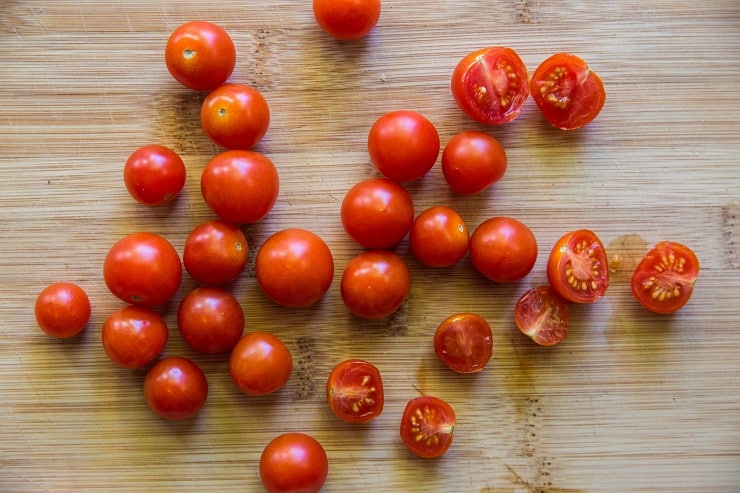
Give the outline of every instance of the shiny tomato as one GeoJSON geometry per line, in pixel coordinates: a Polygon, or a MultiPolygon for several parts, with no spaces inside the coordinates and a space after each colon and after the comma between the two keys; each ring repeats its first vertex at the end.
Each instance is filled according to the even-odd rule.
{"type": "Polygon", "coordinates": [[[700,268],[699,261],[695,253],[688,247],[679,243],[667,241],[661,241],[652,248],[636,267],[631,280],[632,293],[637,301],[644,307],[653,312],[661,314],[674,313],[685,305],[689,300],[693,292],[693,288],[699,274],[700,268]]]}
{"type": "Polygon", "coordinates": [[[162,418],[169,420],[183,420],[196,416],[206,402],[208,394],[208,383],[205,375],[198,365],[186,358],[177,356],[165,358],[155,363],[147,373],[144,380],[144,392],[145,400],[152,411],[162,418]]]}
{"type": "Polygon", "coordinates": [[[485,124],[496,125],[511,122],[520,114],[529,94],[529,79],[525,64],[516,52],[510,48],[496,46],[477,50],[463,57],[454,69],[451,79],[451,88],[454,99],[462,111],[475,121],[485,124]]]}
{"type": "Polygon", "coordinates": [[[562,297],[571,302],[582,303],[592,303],[604,296],[609,284],[609,271],[606,251],[602,242],[594,232],[586,229],[566,233],[555,243],[548,259],[547,268],[547,275],[551,288],[562,297]]]}
{"type": "Polygon", "coordinates": [[[453,190],[461,194],[471,195],[481,192],[500,180],[507,168],[507,157],[504,148],[497,139],[483,132],[470,130],[458,133],[446,145],[442,154],[441,163],[442,170],[446,181],[453,190]]]}
{"type": "Polygon", "coordinates": [[[287,228],[272,235],[262,244],[256,256],[255,263],[256,278],[260,287],[269,298],[281,305],[297,308],[305,307],[319,301],[328,290],[333,280],[334,270],[334,260],[328,245],[316,233],[300,228],[287,228]]]}
{"type": "Polygon", "coordinates": [[[268,333],[257,331],[245,334],[237,343],[232,350],[229,361],[229,371],[232,379],[237,387],[247,395],[256,396],[265,395],[276,391],[283,387],[288,380],[292,371],[293,365],[291,353],[282,341],[277,337],[268,333]]]}
{"type": "Polygon", "coordinates": [[[216,287],[200,287],[194,289],[183,298],[179,305],[177,313],[177,321],[179,330],[185,341],[196,351],[207,354],[223,353],[231,350],[241,337],[245,326],[245,317],[240,303],[230,291],[216,287]]]}
{"type": "Polygon", "coordinates": [[[270,441],[264,449],[260,457],[259,469],[261,482],[268,493],[318,493],[323,486],[328,475],[329,465],[327,455],[322,445],[314,438],[306,434],[293,432],[280,435],[270,441]]]}
{"type": "Polygon", "coordinates": [[[468,251],[469,241],[469,232],[463,218],[453,209],[446,206],[434,206],[425,210],[415,218],[410,229],[409,240],[411,250],[415,257],[422,263],[431,267],[446,267],[454,264],[464,257],[468,251]]]}
{"type": "Polygon", "coordinates": [[[113,245],[106,256],[103,268],[104,280],[110,291],[121,300],[132,304],[152,307],[163,305],[173,297],[179,288],[182,277],[182,265],[178,253],[169,241],[161,236],[146,231],[126,236],[113,245]]]}
{"type": "Polygon", "coordinates": [[[359,254],[348,262],[342,274],[340,290],[343,301],[350,311],[361,318],[370,319],[379,319],[390,315],[396,311],[405,300],[410,290],[411,282],[409,269],[401,258],[394,253],[386,250],[370,250],[359,254]]]}
{"type": "Polygon", "coordinates": [[[229,83],[219,87],[207,95],[202,103],[200,115],[202,128],[212,141],[219,145],[228,149],[239,149],[246,150],[257,144],[267,132],[270,120],[270,110],[267,102],[261,93],[255,89],[241,84],[229,83]]]}
{"type": "Polygon", "coordinates": [[[337,39],[345,41],[355,40],[363,37],[370,33],[377,23],[381,13],[381,0],[313,0],[313,12],[318,25],[327,33],[337,39]]]}
{"type": "Polygon", "coordinates": [[[460,313],[447,318],[441,322],[437,328],[434,337],[434,348],[437,355],[444,364],[456,372],[465,374],[480,372],[486,366],[492,355],[493,347],[493,335],[489,324],[482,316],[472,313],[460,313]]]}
{"type": "Polygon", "coordinates": [[[186,240],[183,253],[183,262],[186,270],[191,277],[201,283],[208,285],[225,285],[237,279],[243,271],[247,263],[249,248],[247,240],[244,233],[238,225],[219,219],[205,221],[197,226],[191,231],[186,240]]]}
{"type": "Polygon", "coordinates": [[[431,396],[421,396],[408,401],[402,416],[400,428],[400,435],[404,443],[410,451],[422,458],[435,458],[444,454],[449,448],[452,442],[454,429],[456,422],[456,416],[452,407],[442,399],[431,396]]]}
{"type": "Polygon", "coordinates": [[[139,306],[127,306],[114,311],[104,322],[102,330],[102,341],[104,350],[112,362],[123,368],[134,369],[143,367],[163,351],[168,341],[168,328],[164,319],[159,314],[148,308],[139,306]]]}
{"type": "Polygon", "coordinates": [[[230,150],[217,155],[209,161],[202,172],[201,181],[201,191],[206,203],[212,211],[225,220],[238,224],[254,223],[267,215],[272,209],[277,199],[279,188],[279,179],[277,171],[272,161],[262,154],[253,151],[239,150],[230,150]]]}
{"type": "Polygon", "coordinates": [[[371,161],[376,168],[387,178],[400,182],[406,182],[416,180],[425,175],[434,165],[438,157],[440,149],[440,138],[434,125],[424,116],[416,112],[404,110],[398,110],[383,115],[374,123],[369,132],[368,139],[368,149],[371,161]]]}
{"type": "Polygon", "coordinates": [[[166,44],[165,51],[165,60],[167,68],[173,77],[184,86],[199,91],[207,91],[212,90],[223,84],[232,73],[236,62],[236,50],[232,39],[224,29],[214,24],[203,21],[191,21],[180,26],[172,32],[166,44]]]}
{"type": "Polygon", "coordinates": [[[381,374],[377,367],[367,361],[356,359],[349,359],[341,362],[334,367],[327,380],[326,391],[327,400],[333,413],[342,420],[352,423],[363,423],[373,420],[381,414],[384,406],[384,394],[381,374]]]}
{"type": "Polygon", "coordinates": [[[537,260],[538,250],[536,238],[531,229],[518,220],[508,217],[494,217],[486,220],[475,229],[470,240],[470,258],[475,268],[486,277],[494,282],[505,283],[517,281],[529,274],[537,260]]]}
{"type": "Polygon", "coordinates": [[[159,145],[153,144],[144,146],[134,151],[127,159],[124,166],[124,182],[128,191],[134,199],[141,203],[152,206],[157,206],[165,204],[171,201],[180,193],[184,186],[186,178],[186,168],[180,156],[169,148],[159,145]]]}
{"type": "Polygon", "coordinates": [[[606,95],[603,82],[595,72],[591,71],[585,61],[578,56],[566,53],[557,53],[542,62],[535,71],[531,79],[531,90],[533,99],[547,120],[555,126],[564,130],[570,130],[579,128],[589,123],[599,114],[603,107],[606,99],[606,95]]]}
{"type": "Polygon", "coordinates": [[[372,178],[360,182],[353,186],[346,194],[341,205],[341,219],[343,227],[349,236],[364,248],[389,248],[399,243],[407,234],[414,218],[413,202],[409,193],[401,184],[385,178],[372,178]]]}
{"type": "Polygon", "coordinates": [[[531,289],[524,293],[518,300],[515,306],[514,313],[515,324],[522,333],[528,336],[536,343],[543,346],[552,346],[558,343],[567,336],[570,314],[570,306],[568,301],[561,297],[548,286],[541,286],[531,289]]]}
{"type": "Polygon", "coordinates": [[[40,328],[48,335],[62,339],[73,337],[83,331],[87,325],[91,315],[91,307],[89,297],[82,287],[70,282],[57,282],[45,287],[36,298],[35,307],[35,318],[40,328]]]}

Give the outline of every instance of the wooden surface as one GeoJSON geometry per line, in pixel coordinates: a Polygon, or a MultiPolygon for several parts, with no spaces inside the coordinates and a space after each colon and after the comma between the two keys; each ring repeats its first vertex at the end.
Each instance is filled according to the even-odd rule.
{"type": "MultiPolygon", "coordinates": [[[[308,431],[324,444],[332,464],[325,492],[727,492],[740,491],[740,261],[738,217],[740,210],[740,4],[735,0],[680,2],[386,0],[380,23],[368,39],[351,44],[334,41],[316,28],[308,1],[280,0],[202,2],[194,0],[41,1],[3,0],[0,13],[0,492],[144,492],[261,491],[257,470],[259,454],[269,439],[284,431],[308,431]],[[296,367],[287,387],[267,398],[250,398],[237,392],[226,373],[226,358],[197,356],[184,345],[175,327],[176,301],[162,310],[173,332],[166,353],[190,356],[204,367],[212,392],[199,418],[175,424],[156,418],[144,404],[141,387],[144,372],[119,370],[108,361],[100,344],[100,328],[108,313],[121,305],[104,287],[100,271],[106,250],[124,234],[147,229],[167,236],[180,251],[189,229],[211,216],[199,193],[199,171],[217,150],[198,127],[201,95],[178,86],[163,67],[163,48],[170,30],[195,17],[217,22],[229,31],[237,44],[238,62],[233,78],[262,90],[274,114],[268,135],[258,147],[279,167],[281,190],[278,204],[266,220],[246,228],[253,253],[269,234],[287,226],[307,227],[322,235],[334,251],[337,273],[331,290],[318,306],[303,310],[282,309],[267,301],[247,271],[234,288],[247,316],[247,330],[268,330],[283,338],[293,353],[296,367]],[[515,47],[530,69],[557,50],[581,54],[605,81],[609,98],[597,121],[581,131],[563,134],[544,122],[531,99],[519,119],[503,128],[485,128],[506,146],[510,167],[500,183],[477,197],[459,197],[448,190],[438,165],[422,181],[408,185],[418,211],[435,204],[453,205],[472,229],[488,216],[509,214],[528,224],[537,236],[541,251],[534,271],[520,283],[496,286],[477,275],[466,258],[452,270],[429,270],[414,262],[405,242],[398,248],[413,271],[410,299],[396,315],[377,323],[350,317],[339,298],[338,281],[345,262],[360,250],[344,235],[338,215],[341,198],[353,183],[376,174],[368,161],[365,140],[369,127],[383,112],[403,108],[420,111],[436,123],[443,142],[462,129],[481,128],[462,116],[449,95],[449,74],[464,54],[489,44],[515,47]],[[512,320],[513,303],[527,288],[546,282],[544,266],[551,245],[562,233],[585,226],[599,233],[615,262],[611,289],[597,305],[574,307],[570,337],[551,349],[537,347],[517,331],[512,320]],[[650,315],[632,300],[627,281],[636,257],[662,238],[687,243],[697,252],[703,267],[692,301],[675,316],[650,315]],[[324,402],[323,387],[332,364],[348,357],[363,357],[379,365],[386,383],[386,412],[369,426],[348,426],[335,419],[324,402]],[[122,163],[134,148],[149,143],[166,144],[182,154],[190,174],[183,195],[170,207],[151,209],[132,202],[121,182],[122,163]],[[431,348],[432,332],[440,320],[457,311],[476,311],[492,323],[496,346],[490,366],[477,376],[457,376],[439,363],[431,348]],[[452,449],[439,461],[423,461],[408,454],[396,433],[404,403],[421,392],[441,396],[457,409],[458,423],[452,449]],[[32,305],[41,288],[59,279],[79,282],[91,295],[94,316],[84,335],[63,343],[46,337],[35,324],[32,305]]],[[[195,285],[186,278],[177,298],[195,285]]]]}

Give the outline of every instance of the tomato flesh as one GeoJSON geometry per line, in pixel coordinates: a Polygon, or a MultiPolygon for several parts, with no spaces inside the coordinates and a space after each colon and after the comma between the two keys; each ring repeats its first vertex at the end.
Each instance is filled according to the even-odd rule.
{"type": "Polygon", "coordinates": [[[656,313],[663,314],[673,313],[683,307],[689,300],[693,292],[693,288],[699,273],[700,267],[698,259],[693,251],[688,247],[682,244],[668,241],[662,241],[653,247],[637,266],[631,280],[631,289],[636,300],[647,309],[656,313]]]}
{"type": "Polygon", "coordinates": [[[424,458],[435,458],[444,454],[451,446],[456,418],[454,410],[448,403],[441,399],[433,396],[420,396],[409,401],[402,416],[400,431],[401,438],[409,450],[418,456],[424,458]]]}
{"type": "Polygon", "coordinates": [[[516,303],[514,313],[515,322],[519,330],[524,334],[528,336],[536,343],[543,346],[552,346],[560,342],[567,336],[570,313],[570,306],[568,302],[557,294],[548,286],[541,286],[531,289],[522,295],[516,303]]]}
{"type": "Polygon", "coordinates": [[[384,403],[384,396],[381,376],[378,368],[366,361],[362,360],[350,359],[342,362],[335,366],[328,379],[326,388],[327,400],[333,413],[342,420],[352,423],[364,423],[376,418],[381,414],[384,403]]]}
{"type": "Polygon", "coordinates": [[[480,372],[486,366],[492,355],[493,339],[491,328],[485,319],[477,314],[469,313],[460,313],[447,318],[437,328],[434,338],[434,349],[441,361],[452,370],[459,373],[473,373],[480,372]]]}
{"type": "Polygon", "coordinates": [[[559,295],[569,301],[577,303],[592,303],[600,299],[605,293],[609,284],[609,271],[606,251],[600,239],[593,231],[583,229],[568,233],[559,239],[554,246],[548,259],[547,270],[548,279],[551,287],[559,295]]]}

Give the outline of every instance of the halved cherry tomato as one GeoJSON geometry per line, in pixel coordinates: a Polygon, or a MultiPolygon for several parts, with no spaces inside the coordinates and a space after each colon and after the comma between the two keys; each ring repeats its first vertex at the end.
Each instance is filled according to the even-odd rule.
{"type": "Polygon", "coordinates": [[[221,86],[209,93],[204,100],[201,107],[200,118],[202,127],[210,139],[216,144],[229,149],[249,149],[258,143],[266,133],[269,127],[270,119],[270,113],[269,106],[263,95],[257,89],[241,84],[229,83],[221,86]]]}
{"type": "Polygon", "coordinates": [[[410,272],[404,261],[395,253],[385,250],[370,250],[359,254],[348,262],[342,274],[340,290],[343,301],[350,311],[361,318],[370,319],[379,319],[391,315],[401,306],[410,291],[411,283],[410,272]]]}
{"type": "Polygon", "coordinates": [[[187,237],[184,247],[183,256],[183,262],[186,270],[191,277],[197,281],[207,285],[223,285],[231,282],[238,278],[245,268],[249,252],[249,247],[245,234],[238,225],[219,219],[205,221],[194,228],[187,237]]]}
{"type": "Polygon", "coordinates": [[[163,359],[154,364],[147,373],[144,380],[144,394],[147,404],[154,413],[167,420],[182,420],[190,418],[196,415],[206,402],[208,393],[208,383],[205,375],[198,365],[186,358],[177,356],[171,356],[163,359]]]}
{"type": "Polygon", "coordinates": [[[308,434],[292,432],[280,435],[269,442],[261,454],[259,464],[259,471],[261,482],[268,493],[318,493],[326,481],[328,475],[329,465],[328,458],[322,444],[308,434]]]}
{"type": "Polygon", "coordinates": [[[384,391],[380,372],[377,367],[367,361],[356,359],[350,359],[337,364],[328,377],[326,388],[327,401],[333,413],[342,420],[352,423],[362,423],[367,422],[379,416],[382,412],[384,404],[384,391]]]}
{"type": "Polygon", "coordinates": [[[35,304],[35,317],[40,328],[47,334],[60,339],[69,338],[79,334],[88,324],[91,314],[91,307],[89,298],[86,292],[78,285],[70,282],[57,282],[45,287],[38,295],[35,304]]]}
{"type": "Polygon", "coordinates": [[[557,344],[567,336],[570,313],[570,306],[568,302],[557,294],[548,286],[540,286],[529,290],[520,297],[515,306],[514,313],[515,324],[522,333],[528,336],[536,343],[543,346],[551,346],[557,344]]]}
{"type": "Polygon", "coordinates": [[[454,429],[456,422],[456,416],[452,407],[442,399],[431,396],[421,396],[408,401],[401,419],[400,435],[404,443],[410,451],[420,457],[427,458],[435,458],[444,454],[449,448],[452,442],[454,429]]]}
{"type": "Polygon", "coordinates": [[[458,133],[446,145],[442,154],[441,164],[444,177],[449,186],[458,193],[467,195],[480,193],[502,178],[507,168],[507,157],[503,146],[493,137],[483,132],[470,130],[458,133]]]}
{"type": "Polygon", "coordinates": [[[178,305],[177,320],[179,330],[185,341],[196,351],[207,354],[223,353],[232,349],[242,336],[245,325],[245,318],[241,305],[237,299],[231,292],[221,288],[213,287],[198,287],[187,294],[178,305]]]}
{"type": "Polygon", "coordinates": [[[482,316],[472,313],[460,313],[447,318],[441,322],[437,328],[434,337],[434,348],[437,355],[444,364],[454,371],[460,373],[473,373],[480,372],[486,366],[492,355],[493,345],[493,335],[489,324],[482,316]]]}
{"type": "Polygon", "coordinates": [[[134,369],[143,367],[163,351],[168,341],[168,328],[163,317],[149,308],[138,306],[126,306],[115,311],[106,319],[102,329],[102,341],[104,350],[112,362],[123,368],[134,369]]]}
{"type": "Polygon", "coordinates": [[[229,369],[230,375],[236,386],[247,395],[259,396],[275,392],[284,386],[291,375],[293,364],[291,353],[282,341],[277,336],[259,331],[245,334],[232,349],[229,360],[229,369]]]}
{"type": "Polygon", "coordinates": [[[693,292],[693,288],[699,274],[700,267],[698,258],[690,248],[682,244],[668,241],[661,241],[650,250],[637,266],[631,280],[632,293],[637,301],[648,310],[661,314],[674,313],[685,305],[689,300],[693,292]]]}
{"type": "Polygon", "coordinates": [[[500,283],[507,283],[519,280],[526,276],[533,268],[537,260],[538,250],[536,238],[533,232],[522,222],[510,217],[493,217],[484,221],[476,228],[471,236],[469,251],[471,260],[475,268],[490,280],[500,283]]]}
{"type": "Polygon", "coordinates": [[[469,233],[463,218],[453,209],[446,206],[433,206],[420,213],[414,220],[410,229],[409,240],[410,247],[415,257],[422,263],[431,267],[446,267],[454,264],[464,257],[468,251],[469,241],[469,233]]]}
{"type": "Polygon", "coordinates": [[[316,21],[323,30],[334,38],[345,41],[355,40],[363,37],[370,33],[378,21],[381,13],[381,0],[313,0],[313,11],[316,21]]]}
{"type": "Polygon", "coordinates": [[[157,206],[165,204],[171,201],[180,193],[184,186],[186,178],[186,168],[180,156],[169,148],[160,145],[153,144],[142,147],[134,151],[125,162],[123,175],[126,188],[133,198],[141,203],[152,206],[157,206]]]}
{"type": "Polygon", "coordinates": [[[609,271],[607,255],[603,244],[597,235],[591,230],[583,229],[567,233],[556,242],[549,256],[547,266],[547,274],[550,286],[559,295],[569,301],[579,303],[592,303],[600,299],[605,293],[609,284],[609,271]]]}

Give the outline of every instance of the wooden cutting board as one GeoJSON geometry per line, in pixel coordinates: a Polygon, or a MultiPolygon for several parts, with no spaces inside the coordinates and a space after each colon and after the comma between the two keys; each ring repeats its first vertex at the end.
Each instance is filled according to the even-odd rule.
{"type": "MultiPolygon", "coordinates": [[[[679,2],[385,0],[380,24],[365,41],[335,42],[316,27],[309,2],[293,0],[199,2],[195,0],[55,1],[4,0],[0,8],[0,439],[0,492],[144,492],[261,491],[257,465],[263,446],[280,432],[309,432],[323,443],[331,460],[326,492],[728,492],[740,490],[740,266],[738,216],[740,209],[740,4],[734,0],[679,2]],[[196,17],[221,24],[237,42],[238,62],[233,78],[262,90],[274,115],[267,137],[257,148],[276,162],[282,184],[277,206],[263,222],[245,228],[253,253],[271,232],[297,225],[318,232],[332,248],[337,266],[333,288],[317,306],[302,310],[279,309],[262,295],[249,271],[233,286],[247,317],[247,330],[267,330],[282,337],[293,353],[296,368],[287,386],[275,395],[252,399],[238,392],[228,377],[225,357],[203,357],[186,348],[175,328],[176,300],[162,310],[172,332],[165,354],[187,355],[204,367],[211,388],[207,404],[197,419],[174,424],[155,417],[144,404],[141,388],[144,372],[114,368],[101,348],[100,328],[107,315],[121,305],[104,287],[101,264],[110,245],[125,234],[146,229],[167,236],[180,251],[191,227],[212,216],[199,194],[199,170],[220,150],[208,141],[197,122],[201,95],[178,86],[163,67],[163,46],[171,30],[196,17]],[[508,173],[491,190],[474,197],[456,196],[445,184],[438,164],[423,180],[408,185],[418,212],[436,203],[455,206],[472,229],[491,215],[512,215],[529,225],[539,239],[540,255],[532,274],[514,285],[496,285],[477,275],[467,258],[451,269],[431,270],[417,264],[404,241],[397,251],[407,260],[414,280],[410,298],[396,315],[375,323],[350,317],[337,292],[341,269],[360,250],[344,234],[338,216],[342,195],[358,180],[376,175],[366,153],[367,130],[381,113],[402,108],[420,111],[436,124],[443,142],[462,129],[483,129],[501,140],[509,155],[508,173]],[[609,98],[600,117],[586,128],[568,134],[549,127],[530,100],[520,118],[503,128],[484,128],[463,117],[449,94],[449,76],[456,62],[466,53],[491,44],[515,47],[531,70],[553,52],[570,51],[583,56],[605,81],[609,98]],[[556,348],[539,348],[516,330],[512,317],[513,303],[526,289],[546,282],[544,267],[549,248],[562,233],[581,227],[594,229],[603,239],[614,262],[610,292],[596,305],[573,307],[571,334],[556,348]],[[697,252],[703,268],[691,302],[674,316],[655,316],[638,307],[629,291],[630,268],[649,246],[664,238],[688,244],[697,252]],[[349,357],[367,358],[381,369],[387,386],[384,415],[364,427],[339,423],[327,408],[322,391],[332,364],[349,357]],[[134,203],[121,183],[122,164],[131,151],[149,142],[167,145],[181,153],[190,174],[183,195],[170,206],[152,209],[134,203]],[[491,365],[476,376],[455,375],[437,360],[430,341],[440,320],[463,310],[486,316],[494,329],[495,347],[491,365]],[[454,443],[444,458],[427,462],[406,451],[396,432],[405,402],[421,393],[439,395],[454,406],[459,416],[454,443]],[[80,283],[94,303],[91,324],[81,337],[62,342],[47,338],[34,323],[33,302],[43,286],[62,279],[80,283]]],[[[186,278],[177,299],[196,285],[186,278]]]]}

